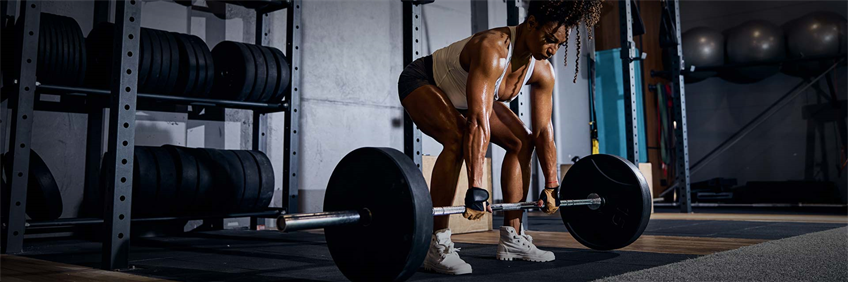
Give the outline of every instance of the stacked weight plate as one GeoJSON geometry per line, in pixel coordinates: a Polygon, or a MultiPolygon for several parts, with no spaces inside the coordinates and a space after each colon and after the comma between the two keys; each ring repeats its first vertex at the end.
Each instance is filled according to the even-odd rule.
{"type": "MultiPolygon", "coordinates": [[[[34,150],[30,150],[30,157],[28,181],[27,185],[26,210],[26,214],[31,218],[35,220],[49,220],[58,219],[61,215],[63,211],[63,203],[61,194],[57,183],[48,166],[43,160],[34,150]]],[[[3,218],[6,218],[10,206],[9,200],[11,196],[11,188],[6,184],[13,176],[10,170],[14,160],[3,155],[2,157],[3,163],[2,186],[0,186],[2,190],[0,198],[3,204],[2,208],[3,218]]]]}
{"type": "MultiPolygon", "coordinates": [[[[135,146],[134,159],[132,217],[149,217],[220,214],[262,211],[270,204],[274,189],[274,175],[271,163],[267,156],[259,151],[243,150],[225,150],[190,148],[167,145],[160,147],[135,146]]],[[[105,173],[103,180],[110,179],[105,173]]],[[[106,187],[102,181],[101,190],[106,187]]]]}
{"type": "MultiPolygon", "coordinates": [[[[214,77],[214,64],[211,52],[206,44],[199,37],[192,35],[168,32],[154,29],[142,28],[140,32],[140,41],[138,73],[139,92],[144,93],[165,94],[194,97],[207,97],[212,88],[212,81],[214,77]]],[[[91,87],[100,88],[108,88],[111,73],[112,61],[112,42],[114,35],[114,25],[110,23],[100,23],[92,30],[86,41],[86,46],[90,54],[89,58],[90,72],[86,84],[91,87]]]]}
{"type": "MultiPolygon", "coordinates": [[[[78,86],[82,84],[86,71],[87,53],[84,44],[85,40],[79,25],[73,18],[46,13],[42,13],[39,26],[38,55],[36,76],[39,82],[45,84],[69,86],[78,86]]],[[[16,36],[20,25],[3,29],[3,64],[4,74],[8,69],[12,75],[18,74],[13,62],[18,58],[13,56],[16,45],[20,44],[20,40],[16,36]]]]}
{"type": "Polygon", "coordinates": [[[215,46],[212,51],[216,69],[216,73],[213,90],[211,94],[214,98],[230,100],[273,103],[278,103],[282,100],[284,92],[288,88],[290,79],[290,70],[288,60],[281,51],[275,48],[229,41],[224,41],[215,46]]]}

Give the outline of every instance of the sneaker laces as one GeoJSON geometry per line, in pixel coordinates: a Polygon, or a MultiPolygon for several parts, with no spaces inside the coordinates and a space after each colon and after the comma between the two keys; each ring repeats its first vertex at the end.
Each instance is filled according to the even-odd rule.
{"type": "Polygon", "coordinates": [[[450,255],[458,255],[458,252],[462,249],[453,247],[455,246],[453,242],[451,242],[447,244],[437,243],[439,254],[443,257],[446,257],[450,255]]]}

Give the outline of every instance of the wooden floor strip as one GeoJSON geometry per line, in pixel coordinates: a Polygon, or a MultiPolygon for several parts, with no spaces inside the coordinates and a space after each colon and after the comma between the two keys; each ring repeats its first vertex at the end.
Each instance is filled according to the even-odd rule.
{"type": "Polygon", "coordinates": [[[168,281],[118,272],[95,269],[87,267],[52,262],[30,258],[11,255],[2,255],[0,258],[0,272],[4,281],[71,281],[168,281]]]}
{"type": "Polygon", "coordinates": [[[722,214],[700,213],[655,213],[651,215],[651,219],[688,220],[708,220],[731,221],[744,221],[767,222],[788,222],[811,223],[837,223],[848,224],[848,216],[842,215],[813,215],[769,214],[722,214]]]}
{"type": "MultiPolygon", "coordinates": [[[[619,250],[657,253],[701,255],[705,255],[723,251],[731,250],[750,245],[762,243],[769,240],[750,239],[716,238],[663,236],[643,235],[631,245],[619,250]]],[[[527,231],[533,238],[533,243],[538,247],[589,249],[576,241],[568,232],[527,231]]],[[[499,230],[455,235],[452,236],[452,241],[456,242],[493,245],[498,244],[499,236],[499,230]]]]}

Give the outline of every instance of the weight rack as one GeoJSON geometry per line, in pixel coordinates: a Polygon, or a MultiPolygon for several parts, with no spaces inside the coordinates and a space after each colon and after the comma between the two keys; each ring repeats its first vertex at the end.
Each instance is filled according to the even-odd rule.
{"type": "MultiPolygon", "coordinates": [[[[283,103],[262,103],[137,93],[139,59],[139,51],[142,8],[140,0],[95,1],[94,23],[107,21],[110,2],[115,4],[115,35],[112,86],[107,90],[40,84],[36,79],[37,54],[42,1],[2,2],[4,19],[14,17],[16,8],[20,10],[17,22],[23,27],[15,34],[21,43],[15,46],[17,76],[4,82],[3,95],[3,113],[10,109],[15,110],[11,122],[10,153],[15,160],[9,169],[14,173],[10,181],[11,192],[8,223],[2,238],[2,252],[9,254],[22,253],[25,229],[33,227],[104,224],[101,269],[127,269],[130,249],[130,222],[251,217],[251,229],[255,230],[259,218],[273,218],[281,214],[297,212],[297,178],[299,141],[296,134],[299,128],[300,88],[301,0],[264,0],[264,7],[252,8],[256,13],[256,45],[269,45],[271,28],[268,14],[283,9],[287,9],[287,54],[291,68],[291,86],[285,93],[283,103]],[[133,162],[135,131],[135,118],[137,110],[150,110],[183,113],[188,113],[190,119],[204,109],[222,109],[227,108],[253,110],[253,150],[267,151],[267,113],[285,112],[282,208],[272,208],[264,212],[247,213],[207,216],[144,218],[135,219],[131,217],[133,162]],[[103,109],[109,109],[108,151],[116,153],[105,162],[109,171],[102,171],[115,177],[106,183],[103,218],[67,218],[45,221],[27,221],[25,212],[30,148],[33,126],[31,117],[34,110],[88,114],[88,126],[86,152],[85,193],[96,191],[99,180],[102,142],[89,142],[103,139],[103,109]],[[60,102],[36,100],[36,94],[50,94],[59,96],[60,102]]],[[[204,7],[188,5],[187,10],[210,12],[204,7]]],[[[224,1],[230,4],[243,5],[237,1],[224,1]]]]}

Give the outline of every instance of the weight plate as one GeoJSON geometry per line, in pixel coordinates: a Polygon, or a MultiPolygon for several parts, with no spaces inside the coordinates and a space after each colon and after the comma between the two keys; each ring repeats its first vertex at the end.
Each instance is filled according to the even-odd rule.
{"type": "Polygon", "coordinates": [[[169,94],[176,94],[175,86],[180,68],[179,69],[180,55],[178,45],[174,34],[170,32],[165,31],[161,31],[161,34],[167,38],[168,46],[168,50],[170,53],[170,60],[168,61],[168,65],[170,69],[169,75],[165,91],[162,93],[169,94]]]}
{"type": "Polygon", "coordinates": [[[58,42],[58,37],[55,25],[50,16],[45,17],[43,15],[44,23],[48,30],[48,36],[49,52],[47,55],[47,66],[48,68],[45,73],[46,77],[40,77],[41,83],[50,84],[58,84],[58,77],[59,75],[57,71],[60,66],[59,61],[60,63],[59,57],[61,53],[60,48],[61,48],[58,42]]]}
{"type": "Polygon", "coordinates": [[[244,173],[244,195],[239,206],[239,211],[248,212],[256,210],[256,204],[261,188],[261,177],[258,165],[254,157],[248,152],[244,150],[236,150],[232,153],[235,153],[241,162],[244,173]]]}
{"type": "Polygon", "coordinates": [[[140,42],[139,51],[140,55],[139,60],[139,69],[138,78],[139,92],[145,92],[147,89],[146,85],[149,74],[150,76],[152,46],[151,45],[151,36],[147,28],[141,28],[140,33],[140,42]]]}
{"type": "MultiPolygon", "coordinates": [[[[61,215],[63,211],[63,204],[62,197],[57,184],[49,168],[40,156],[34,150],[30,150],[29,171],[27,187],[26,208],[26,214],[34,220],[49,220],[58,219],[61,215]]],[[[13,158],[4,156],[4,167],[6,179],[11,179],[12,173],[10,169],[13,163],[13,158]]],[[[10,189],[8,193],[12,193],[10,189]]]]}
{"type": "Polygon", "coordinates": [[[194,84],[193,90],[190,96],[195,97],[208,97],[208,92],[204,92],[207,88],[207,81],[210,83],[212,82],[207,80],[208,63],[212,61],[208,61],[202,49],[207,48],[207,47],[199,45],[197,42],[201,42],[203,41],[193,35],[185,35],[194,51],[197,65],[197,69],[196,78],[194,84]]]}
{"type": "Polygon", "coordinates": [[[649,221],[652,202],[651,193],[647,182],[637,167],[628,161],[618,156],[598,154],[585,157],[581,159],[570,168],[562,180],[560,199],[586,199],[592,194],[597,194],[605,201],[596,211],[584,206],[563,207],[560,212],[562,219],[570,233],[577,241],[590,248],[600,250],[608,250],[622,248],[634,242],[643,232],[649,221]]]}
{"type": "Polygon", "coordinates": [[[159,215],[173,215],[174,207],[178,204],[177,200],[178,190],[177,192],[178,182],[175,162],[170,153],[163,148],[151,147],[149,149],[154,157],[156,163],[158,176],[158,190],[155,202],[158,207],[154,210],[154,214],[159,215]]]}
{"type": "Polygon", "coordinates": [[[196,84],[197,75],[198,71],[197,56],[191,43],[184,34],[173,33],[178,43],[180,63],[179,62],[180,69],[175,87],[175,91],[181,95],[186,96],[193,96],[191,94],[196,84]]]}
{"type": "Polygon", "coordinates": [[[230,190],[228,194],[230,199],[228,202],[227,209],[228,213],[237,212],[241,209],[239,207],[245,196],[245,176],[244,165],[233,150],[220,150],[219,152],[224,156],[229,166],[227,171],[232,180],[231,185],[228,185],[230,190]]]}
{"type": "MultiPolygon", "coordinates": [[[[50,60],[47,59],[47,52],[49,52],[47,39],[49,34],[48,28],[43,17],[42,19],[41,17],[39,27],[39,49],[38,54],[37,75],[38,81],[44,81],[40,79],[46,75],[48,68],[46,63],[50,60]]],[[[16,45],[17,41],[14,34],[17,30],[17,26],[13,27],[5,27],[3,30],[3,38],[4,43],[3,48],[9,52],[13,52],[15,46],[9,43],[15,42],[16,45]]],[[[4,70],[9,70],[13,68],[13,66],[5,61],[10,60],[5,58],[4,59],[4,70]]],[[[4,56],[7,57],[14,57],[12,56],[4,56]]]]}
{"type": "Polygon", "coordinates": [[[207,44],[197,36],[193,36],[192,39],[195,44],[196,50],[200,50],[206,62],[205,77],[205,81],[203,90],[199,93],[201,97],[209,97],[211,92],[213,88],[213,84],[216,74],[216,69],[212,52],[210,50],[207,44]]]}
{"type": "Polygon", "coordinates": [[[372,215],[369,224],[361,225],[329,227],[325,228],[325,236],[329,250],[337,266],[346,277],[353,281],[403,281],[413,275],[423,262],[432,235],[433,215],[432,204],[426,182],[415,164],[403,153],[391,148],[360,148],[350,153],[341,160],[333,172],[328,184],[324,201],[324,211],[362,210],[367,208],[372,215]],[[392,246],[387,248],[374,248],[375,245],[392,246]]]}
{"type": "Polygon", "coordinates": [[[67,41],[69,58],[68,59],[67,71],[64,76],[66,76],[66,85],[72,86],[76,86],[79,76],[79,49],[77,45],[76,37],[73,31],[74,24],[76,23],[73,18],[60,16],[61,17],[57,17],[64,31],[65,39],[67,41]]]}
{"type": "Polygon", "coordinates": [[[151,66],[150,73],[145,86],[148,88],[144,91],[147,93],[157,93],[162,87],[163,81],[165,76],[163,70],[164,61],[163,58],[163,50],[161,40],[158,34],[155,30],[149,29],[148,33],[151,39],[151,45],[152,49],[151,56],[151,66]]]}
{"type": "Polygon", "coordinates": [[[87,68],[87,51],[85,47],[85,39],[82,33],[82,31],[77,21],[72,19],[73,23],[72,27],[73,31],[73,34],[76,39],[79,54],[78,67],[78,74],[76,84],[76,86],[82,86],[85,79],[87,68]]]}
{"type": "Polygon", "coordinates": [[[213,82],[215,86],[213,87],[212,96],[219,99],[223,99],[243,101],[247,98],[253,87],[253,80],[255,76],[255,65],[253,57],[247,46],[241,43],[229,41],[224,41],[216,45],[212,52],[214,65],[217,71],[213,82]]]}
{"type": "MultiPolygon", "coordinates": [[[[212,206],[212,212],[216,214],[225,214],[231,212],[236,205],[240,202],[243,191],[240,186],[243,185],[243,171],[241,171],[240,164],[237,171],[232,165],[231,160],[235,155],[227,154],[223,150],[211,149],[205,149],[212,160],[211,164],[212,170],[213,182],[211,191],[212,197],[211,199],[214,204],[212,206]]],[[[237,158],[235,161],[238,162],[237,158]]]]}
{"type": "Polygon", "coordinates": [[[73,18],[67,17],[62,17],[63,21],[63,26],[65,27],[69,42],[71,58],[71,62],[68,75],[69,79],[69,86],[76,86],[79,79],[80,73],[79,69],[80,65],[80,50],[74,28],[76,22],[73,18]]]}
{"type": "Polygon", "coordinates": [[[257,210],[261,211],[268,208],[273,198],[275,183],[275,173],[271,161],[263,152],[252,150],[247,151],[253,156],[257,163],[260,176],[260,186],[259,197],[255,206],[257,210]]]}
{"type": "Polygon", "coordinates": [[[273,54],[267,47],[261,46],[257,46],[261,52],[267,68],[266,82],[265,89],[258,102],[267,102],[271,99],[275,92],[274,91],[279,79],[278,76],[278,67],[276,61],[273,54]]]}
{"type": "Polygon", "coordinates": [[[166,94],[168,89],[168,85],[170,77],[171,65],[171,59],[170,44],[166,35],[164,31],[158,30],[150,30],[155,33],[159,41],[160,49],[160,73],[158,79],[157,87],[154,93],[161,94],[166,94]]]}
{"type": "Polygon", "coordinates": [[[198,172],[196,159],[182,147],[166,145],[162,147],[169,152],[174,161],[177,181],[177,188],[176,204],[174,207],[175,214],[182,215],[189,211],[194,204],[197,195],[198,181],[198,172]]]}
{"type": "Polygon", "coordinates": [[[50,20],[55,29],[57,41],[57,45],[59,49],[56,71],[57,76],[56,79],[56,83],[62,85],[68,85],[68,79],[70,68],[69,69],[70,57],[70,51],[65,28],[61,21],[61,17],[50,14],[45,14],[50,20]]]}
{"type": "Polygon", "coordinates": [[[267,76],[267,68],[264,57],[261,51],[258,46],[251,44],[245,44],[248,48],[253,57],[254,61],[255,73],[253,81],[254,86],[245,101],[258,102],[264,93],[266,84],[267,76]]]}
{"type": "Polygon", "coordinates": [[[89,33],[86,39],[86,47],[88,55],[88,64],[89,72],[87,76],[85,86],[103,89],[108,88],[109,72],[111,68],[111,60],[107,59],[111,56],[111,49],[110,49],[113,33],[113,24],[106,22],[101,22],[94,27],[89,33]]]}
{"type": "Polygon", "coordinates": [[[278,79],[277,83],[275,87],[274,94],[269,102],[272,103],[277,103],[281,102],[284,97],[285,93],[289,86],[291,77],[291,69],[288,60],[282,52],[278,49],[269,47],[268,49],[273,53],[275,58],[275,62],[278,68],[278,79]]]}
{"type": "Polygon", "coordinates": [[[196,149],[186,149],[190,155],[191,155],[195,158],[197,166],[198,184],[197,195],[190,211],[192,213],[201,214],[205,214],[218,207],[213,200],[217,199],[216,196],[211,189],[215,182],[214,175],[214,163],[210,156],[205,149],[196,149]]]}
{"type": "Polygon", "coordinates": [[[135,217],[144,217],[152,215],[154,210],[158,209],[159,205],[156,201],[156,196],[159,178],[155,159],[151,151],[152,147],[146,147],[136,146],[134,150],[133,189],[133,196],[132,211],[135,217]]]}

